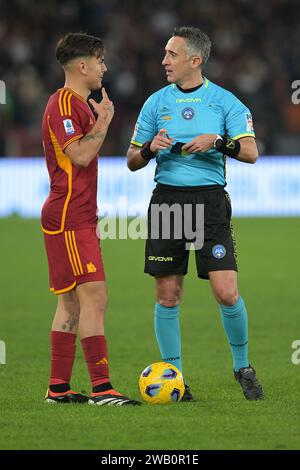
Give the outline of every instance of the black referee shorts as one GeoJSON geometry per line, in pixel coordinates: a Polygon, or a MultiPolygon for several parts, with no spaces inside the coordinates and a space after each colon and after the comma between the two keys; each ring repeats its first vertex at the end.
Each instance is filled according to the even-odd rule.
{"type": "Polygon", "coordinates": [[[212,186],[203,188],[176,187],[158,184],[154,190],[148,209],[148,237],[146,242],[145,259],[145,272],[154,276],[158,275],[187,274],[190,248],[188,249],[189,243],[201,238],[201,234],[197,232],[199,225],[196,217],[200,215],[196,210],[197,205],[204,205],[204,233],[203,246],[198,249],[195,246],[195,254],[198,277],[209,280],[209,271],[230,270],[237,271],[235,241],[231,221],[231,205],[229,196],[222,186],[212,186]],[[187,206],[189,207],[194,238],[186,238],[186,231],[182,230],[181,237],[178,236],[178,228],[184,227],[187,206]],[[157,216],[157,207],[164,208],[163,215],[157,216]],[[169,233],[164,230],[168,223],[170,228],[169,233]],[[170,224],[168,221],[168,211],[170,224]]]}

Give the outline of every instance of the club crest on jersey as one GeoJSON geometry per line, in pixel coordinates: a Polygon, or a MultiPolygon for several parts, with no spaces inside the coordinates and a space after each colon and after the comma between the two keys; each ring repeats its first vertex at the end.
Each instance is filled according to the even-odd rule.
{"type": "Polygon", "coordinates": [[[75,132],[75,130],[73,126],[72,121],[71,119],[66,119],[64,120],[63,121],[63,122],[66,134],[68,135],[76,133],[75,132]]]}
{"type": "Polygon", "coordinates": [[[247,132],[254,132],[254,130],[252,116],[250,113],[245,113],[246,122],[246,126],[247,132]]]}
{"type": "Polygon", "coordinates": [[[191,120],[195,115],[195,112],[193,108],[189,107],[182,109],[182,117],[187,120],[191,120]]]}
{"type": "Polygon", "coordinates": [[[217,244],[212,247],[212,252],[213,256],[217,259],[221,259],[225,257],[226,253],[226,248],[222,245],[221,244],[217,244]]]}

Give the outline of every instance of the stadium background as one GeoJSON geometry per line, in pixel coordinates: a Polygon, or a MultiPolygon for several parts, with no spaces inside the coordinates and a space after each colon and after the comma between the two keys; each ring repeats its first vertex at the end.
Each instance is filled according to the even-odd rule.
{"type": "MultiPolygon", "coordinates": [[[[292,342],[300,337],[297,305],[299,252],[300,178],[300,106],[292,103],[292,81],[300,79],[300,50],[297,45],[300,31],[300,9],[298,1],[272,0],[264,2],[246,0],[185,2],[174,0],[146,1],[66,1],[0,0],[0,79],[6,84],[6,104],[0,104],[0,219],[1,255],[0,284],[1,294],[0,339],[6,343],[6,364],[0,364],[0,449],[144,449],[300,449],[299,410],[299,368],[291,362],[292,342]],[[48,285],[46,259],[37,215],[48,188],[47,175],[43,165],[40,127],[43,110],[49,94],[62,85],[63,75],[54,58],[55,42],[68,31],[83,31],[103,37],[107,49],[105,85],[115,105],[115,115],[101,154],[110,158],[100,160],[99,204],[113,203],[118,195],[126,195],[131,204],[146,203],[152,187],[153,166],[133,175],[127,170],[124,158],[137,114],[146,97],[166,83],[161,63],[165,44],[174,26],[185,24],[199,26],[209,34],[213,43],[212,55],[204,71],[205,76],[237,94],[252,109],[261,159],[253,166],[229,161],[228,176],[233,206],[234,220],[239,251],[240,289],[247,302],[250,319],[251,356],[266,389],[265,403],[246,403],[231,377],[231,360],[218,313],[207,284],[196,279],[192,259],[186,285],[182,314],[184,366],[193,391],[200,401],[175,407],[144,407],[138,410],[100,410],[72,407],[68,409],[46,408],[42,401],[49,370],[48,335],[56,299],[47,292],[48,285]]],[[[137,398],[137,375],[148,363],[159,359],[152,330],[153,282],[143,274],[143,240],[104,240],[103,247],[110,297],[107,327],[113,383],[137,398]]],[[[73,386],[90,390],[81,351],[78,347],[73,386]]]]}

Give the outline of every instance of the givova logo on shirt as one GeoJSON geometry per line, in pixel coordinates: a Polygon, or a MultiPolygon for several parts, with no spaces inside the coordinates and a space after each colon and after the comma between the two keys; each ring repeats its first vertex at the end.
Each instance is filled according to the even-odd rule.
{"type": "Polygon", "coordinates": [[[66,119],[64,120],[63,121],[63,122],[66,134],[68,135],[76,133],[75,132],[75,130],[73,126],[72,121],[71,119],[66,119]]]}

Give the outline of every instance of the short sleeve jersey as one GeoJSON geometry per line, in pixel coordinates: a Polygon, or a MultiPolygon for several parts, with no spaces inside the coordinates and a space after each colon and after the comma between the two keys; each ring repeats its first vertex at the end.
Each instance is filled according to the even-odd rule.
{"type": "MultiPolygon", "coordinates": [[[[152,140],[159,130],[165,128],[169,137],[174,138],[173,146],[177,142],[186,143],[203,134],[212,134],[227,135],[233,139],[237,139],[248,136],[255,137],[251,114],[248,108],[235,96],[230,92],[204,78],[203,84],[196,89],[184,91],[175,84],[168,85],[150,96],[145,103],[138,117],[131,143],[138,146],[142,146],[144,142],[152,140]]],[[[214,149],[210,149],[206,152],[189,154],[183,152],[179,154],[172,153],[170,148],[157,153],[156,164],[155,181],[159,183],[176,186],[193,186],[226,185],[226,156],[214,149]]]]}
{"type": "Polygon", "coordinates": [[[42,130],[43,144],[50,181],[50,193],[42,208],[42,226],[45,233],[52,234],[60,233],[66,230],[75,230],[97,226],[97,173],[98,167],[97,154],[86,168],[74,165],[65,153],[66,147],[72,142],[81,138],[91,130],[95,123],[95,118],[86,101],[80,96],[68,88],[61,88],[50,97],[43,116],[42,130]]]}

